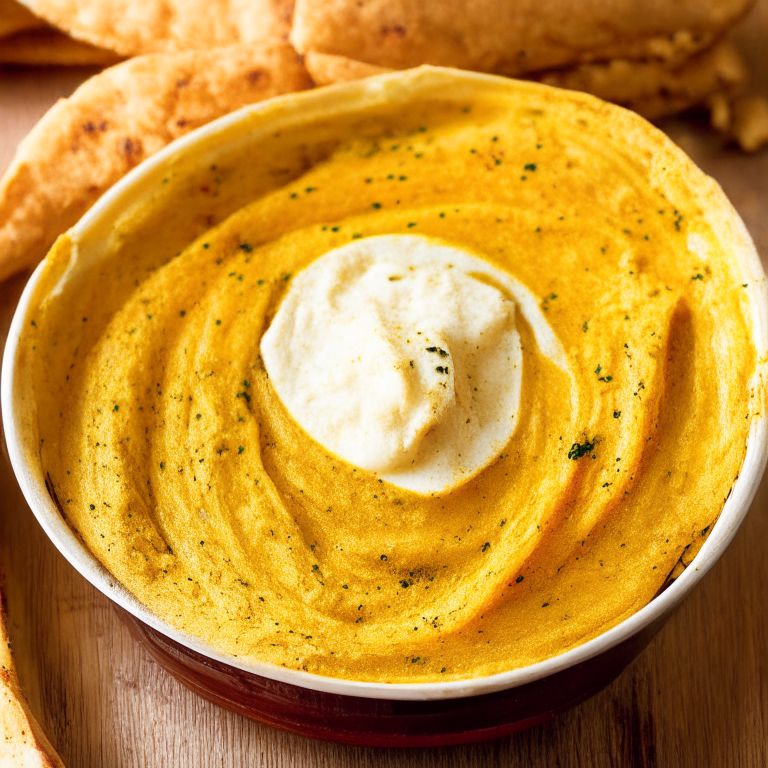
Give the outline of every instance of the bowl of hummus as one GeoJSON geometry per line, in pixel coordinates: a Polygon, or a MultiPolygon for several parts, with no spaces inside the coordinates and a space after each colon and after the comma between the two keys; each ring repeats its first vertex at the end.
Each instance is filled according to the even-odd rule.
{"type": "Polygon", "coordinates": [[[3,364],[2,402],[9,453],[22,489],[41,525],[73,566],[106,596],[164,667],[208,698],[273,725],[306,734],[371,745],[459,743],[499,735],[547,718],[603,687],[637,654],[728,545],[750,504],[766,463],[765,366],[768,331],[765,275],[745,227],[718,186],[643,118],[583,94],[491,76],[424,67],[273,100],[241,110],[186,136],[135,169],[58,241],[29,282],[16,314],[3,364]]]}

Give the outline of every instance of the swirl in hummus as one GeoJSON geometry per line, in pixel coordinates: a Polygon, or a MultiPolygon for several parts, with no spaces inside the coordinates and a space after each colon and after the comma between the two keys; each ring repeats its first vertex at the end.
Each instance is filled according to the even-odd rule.
{"type": "MultiPolygon", "coordinates": [[[[230,654],[325,675],[386,682],[421,682],[485,675],[541,661],[591,639],[642,608],[689,561],[710,532],[743,462],[752,411],[750,383],[757,364],[751,329],[749,287],[714,209],[728,202],[696,191],[708,179],[641,118],[581,95],[510,81],[442,73],[434,86],[365,101],[366,84],[332,92],[339,110],[304,117],[194,166],[171,165],[147,199],[103,238],[99,259],[78,267],[78,253],[89,245],[63,237],[49,257],[20,347],[42,464],[65,520],[113,575],[158,616],[230,654]],[[331,375],[316,354],[301,374],[314,378],[313,400],[281,370],[298,325],[268,337],[296,283],[329,253],[382,236],[413,237],[486,265],[485,278],[466,290],[468,317],[477,302],[498,302],[499,344],[507,344],[495,407],[507,422],[464,476],[425,486],[398,475],[441,428],[428,420],[454,402],[434,393],[429,364],[459,347],[445,321],[420,353],[424,386],[407,415],[379,397],[358,419],[402,430],[374,449],[356,433],[342,391],[322,400],[341,380],[365,394],[365,375],[331,375]],[[313,422],[312,401],[327,409],[313,422]],[[494,274],[521,288],[512,294],[494,274]]],[[[334,333],[365,347],[375,323],[341,314],[334,333]]],[[[390,375],[372,361],[370,376],[390,375]]],[[[379,82],[407,82],[408,72],[379,82]]]]}

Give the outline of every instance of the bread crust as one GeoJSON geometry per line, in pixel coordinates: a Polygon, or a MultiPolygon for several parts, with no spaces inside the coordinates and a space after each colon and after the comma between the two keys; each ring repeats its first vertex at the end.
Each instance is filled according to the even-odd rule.
{"type": "Polygon", "coordinates": [[[623,0],[518,0],[443,0],[429,3],[410,0],[297,0],[290,39],[300,54],[314,52],[337,55],[388,68],[403,69],[426,63],[515,76],[560,67],[617,59],[659,59],[674,65],[712,44],[722,32],[748,11],[754,0],[623,0]]]}

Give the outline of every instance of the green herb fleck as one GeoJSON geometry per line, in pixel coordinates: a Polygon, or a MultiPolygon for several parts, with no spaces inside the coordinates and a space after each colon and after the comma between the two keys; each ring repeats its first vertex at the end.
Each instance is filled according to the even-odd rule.
{"type": "Polygon", "coordinates": [[[579,442],[574,443],[568,453],[568,459],[573,460],[577,460],[593,451],[596,444],[595,437],[590,441],[586,440],[583,444],[577,443],[579,442]]]}
{"type": "Polygon", "coordinates": [[[558,297],[558,295],[554,293],[551,293],[543,299],[542,304],[542,308],[544,311],[548,311],[548,305],[550,300],[556,300],[558,297]]]}

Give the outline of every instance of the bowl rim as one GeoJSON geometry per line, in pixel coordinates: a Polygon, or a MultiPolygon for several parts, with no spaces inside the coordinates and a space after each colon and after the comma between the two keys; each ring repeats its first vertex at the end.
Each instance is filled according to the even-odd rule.
{"type": "MultiPolygon", "coordinates": [[[[586,643],[532,665],[482,677],[429,683],[389,683],[357,681],[317,675],[223,653],[196,637],[172,627],[145,607],[94,557],[66,524],[47,490],[41,466],[36,466],[25,454],[14,389],[18,347],[27,312],[46,263],[45,259],[32,274],[16,307],[3,356],[0,393],[3,427],[11,464],[25,499],[41,526],[61,554],[91,585],[130,614],[180,645],[203,656],[251,674],[323,693],[386,700],[427,701],[475,696],[526,685],[597,656],[623,642],[673,610],[711,568],[730,543],[745,516],[756,493],[768,456],[768,425],[763,408],[757,408],[751,421],[744,463],[714,527],[692,562],[668,588],[631,616],[586,643]]],[[[142,162],[106,192],[68,233],[74,242],[104,217],[112,215],[126,197],[157,169],[241,123],[247,124],[257,118],[268,121],[271,113],[291,112],[290,106],[298,97],[291,93],[240,109],[186,134],[142,162]]],[[[739,215],[730,207],[732,223],[744,248],[741,261],[743,277],[750,282],[752,321],[756,345],[761,354],[752,385],[758,389],[763,404],[766,396],[762,373],[768,347],[768,291],[765,274],[753,243],[739,215]]],[[[508,80],[494,76],[436,67],[426,66],[405,72],[381,75],[364,81],[337,85],[298,94],[299,101],[308,102],[310,107],[331,90],[355,89],[366,98],[380,98],[394,77],[417,86],[421,76],[463,78],[469,81],[508,80]]],[[[587,102],[600,101],[585,94],[570,92],[573,99],[587,102]]],[[[717,183],[713,182],[715,191],[727,202],[717,183]]]]}

